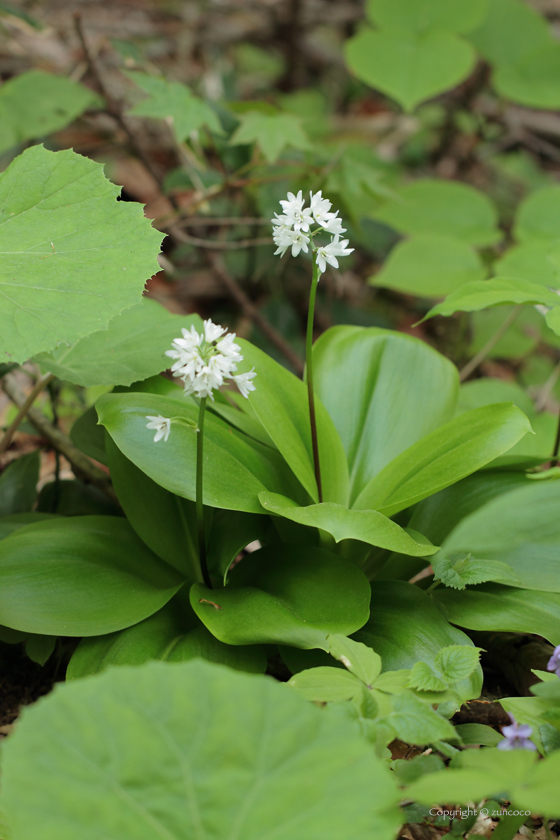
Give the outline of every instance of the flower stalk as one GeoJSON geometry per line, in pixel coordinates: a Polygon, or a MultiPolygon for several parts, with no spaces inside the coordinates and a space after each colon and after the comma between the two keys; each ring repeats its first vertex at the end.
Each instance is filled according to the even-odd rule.
{"type": "Polygon", "coordinates": [[[206,404],[207,397],[202,397],[200,403],[198,420],[197,443],[196,476],[196,511],[198,535],[199,563],[204,583],[208,588],[212,589],[212,586],[207,564],[206,539],[204,520],[203,495],[203,461],[204,439],[204,424],[206,404]]]}
{"type": "Polygon", "coordinates": [[[323,499],[317,429],[314,394],[313,371],[313,357],[312,353],[314,318],[315,304],[317,287],[320,276],[319,266],[314,261],[312,282],[310,292],[308,311],[306,342],[306,371],[309,411],[314,468],[318,492],[319,503],[322,503],[323,499]]]}

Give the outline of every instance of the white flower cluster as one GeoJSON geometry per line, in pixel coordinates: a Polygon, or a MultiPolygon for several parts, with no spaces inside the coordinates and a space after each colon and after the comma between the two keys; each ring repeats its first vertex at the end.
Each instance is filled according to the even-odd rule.
{"type": "Polygon", "coordinates": [[[255,370],[242,374],[235,374],[238,363],[243,360],[239,345],[234,343],[235,333],[226,333],[225,328],[216,325],[209,319],[204,322],[204,334],[199,334],[193,326],[190,330],[182,329],[182,338],[175,339],[172,343],[173,350],[166,351],[166,355],[175,360],[171,369],[174,375],[183,379],[185,394],[201,398],[210,397],[213,401],[213,391],[220,388],[228,378],[234,381],[242,395],[246,398],[255,387],[251,380],[256,376],[255,370]]]}
{"type": "Polygon", "coordinates": [[[304,207],[304,199],[301,189],[296,196],[289,192],[287,200],[280,201],[283,213],[272,218],[274,243],[278,246],[275,254],[282,256],[290,247],[295,258],[301,251],[308,253],[308,247],[313,236],[320,231],[331,235],[331,241],[328,245],[313,248],[320,273],[325,272],[327,263],[338,269],[337,257],[349,255],[355,249],[348,249],[349,240],[340,240],[340,234],[345,232],[337,212],[331,212],[332,203],[327,199],[322,197],[322,191],[310,195],[310,207],[304,207]],[[319,227],[314,231],[309,230],[315,222],[319,227]]]}

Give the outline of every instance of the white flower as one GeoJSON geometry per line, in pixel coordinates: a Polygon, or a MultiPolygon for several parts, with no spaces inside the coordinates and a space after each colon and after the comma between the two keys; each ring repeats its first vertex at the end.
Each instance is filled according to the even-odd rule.
{"type": "Polygon", "coordinates": [[[287,249],[291,247],[292,251],[292,256],[296,257],[302,249],[306,254],[308,251],[308,245],[310,241],[310,237],[301,231],[288,229],[283,231],[273,238],[278,247],[275,254],[283,256],[287,249]]]}
{"type": "Polygon", "coordinates": [[[323,226],[324,230],[329,233],[335,235],[343,233],[347,230],[342,227],[342,220],[338,216],[338,210],[336,214],[328,214],[331,216],[323,226]]]}
{"type": "Polygon", "coordinates": [[[160,415],[156,416],[146,416],[147,421],[151,421],[147,425],[148,429],[156,430],[156,433],[154,437],[154,442],[157,442],[163,438],[165,443],[168,440],[171,428],[171,420],[160,415]]]}
{"type": "Polygon", "coordinates": [[[331,210],[332,204],[328,199],[322,197],[322,190],[314,194],[310,192],[310,208],[314,218],[317,223],[322,226],[325,226],[334,215],[333,213],[329,212],[331,210]]]}
{"type": "Polygon", "coordinates": [[[249,391],[255,389],[250,380],[257,374],[253,373],[236,375],[237,364],[243,360],[239,345],[235,343],[236,333],[227,333],[225,329],[208,319],[204,324],[204,333],[199,335],[193,326],[190,331],[182,329],[183,338],[175,339],[172,343],[173,349],[166,352],[169,357],[176,360],[171,369],[174,376],[182,378],[185,395],[193,394],[200,399],[208,397],[213,400],[213,391],[220,388],[228,378],[236,382],[242,395],[247,397],[249,391]]]}
{"type": "Polygon", "coordinates": [[[235,375],[233,378],[239,390],[243,397],[248,398],[249,392],[255,390],[255,386],[251,380],[257,375],[253,369],[247,373],[235,375]]]}
{"type": "Polygon", "coordinates": [[[327,263],[336,268],[339,266],[337,257],[350,255],[355,249],[346,249],[350,240],[344,240],[340,243],[338,233],[327,246],[318,247],[316,254],[317,264],[321,273],[325,272],[327,263]]]}
{"type": "Polygon", "coordinates": [[[296,196],[292,193],[288,193],[288,200],[281,200],[280,202],[285,215],[277,220],[297,231],[302,231],[307,232],[313,220],[311,208],[304,208],[304,201],[301,189],[296,196]]]}

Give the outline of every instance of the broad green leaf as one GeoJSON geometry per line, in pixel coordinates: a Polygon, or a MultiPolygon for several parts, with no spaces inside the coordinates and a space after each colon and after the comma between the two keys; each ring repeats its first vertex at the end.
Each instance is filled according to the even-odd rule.
{"type": "Polygon", "coordinates": [[[472,0],[467,4],[459,0],[367,0],[366,13],[373,23],[382,28],[418,32],[441,30],[459,33],[471,30],[482,22],[487,12],[488,0],[472,0]]]}
{"type": "MultiPolygon", "coordinates": [[[[151,431],[146,428],[146,417],[159,415],[182,418],[197,422],[199,409],[189,401],[144,393],[104,394],[96,404],[99,418],[123,454],[139,469],[159,485],[177,496],[192,500],[196,499],[196,431],[181,424],[173,424],[168,442],[154,443],[151,431]]],[[[257,496],[266,489],[298,498],[298,490],[295,481],[280,457],[271,449],[238,433],[209,412],[205,418],[204,441],[204,504],[214,507],[258,513],[264,513],[257,496]]]]}
{"type": "Polygon", "coordinates": [[[368,282],[375,286],[395,289],[404,293],[427,297],[440,297],[448,294],[465,283],[485,279],[486,270],[476,252],[465,242],[446,236],[422,234],[400,243],[395,247],[379,272],[371,277],[368,282]]]}
{"type": "Polygon", "coordinates": [[[500,702],[506,712],[513,715],[519,723],[530,725],[533,730],[531,738],[538,748],[539,752],[544,753],[544,748],[540,736],[540,727],[546,720],[548,714],[554,714],[558,712],[558,701],[555,699],[536,696],[530,697],[517,697],[503,698],[503,704],[500,702]]]}
{"type": "Polygon", "coordinates": [[[507,451],[531,429],[530,423],[524,414],[514,406],[506,403],[499,403],[462,414],[422,439],[396,458],[371,480],[354,503],[355,509],[374,509],[390,516],[473,473],[507,451]]]}
{"type": "Polygon", "coordinates": [[[121,189],[104,178],[101,165],[69,150],[54,153],[35,145],[16,158],[0,176],[0,250],[2,256],[0,272],[0,327],[2,356],[21,362],[40,352],[52,350],[59,341],[70,344],[96,330],[104,329],[115,315],[140,301],[145,282],[159,267],[156,258],[163,237],[143,215],[141,206],[133,202],[116,201],[121,189]]]}
{"type": "Polygon", "coordinates": [[[554,645],[560,644],[560,593],[515,588],[494,583],[483,584],[474,590],[456,591],[449,589],[437,589],[432,595],[443,608],[449,620],[453,623],[472,630],[532,633],[543,636],[554,645]]]}
{"type": "Polygon", "coordinates": [[[346,61],[351,71],[362,81],[388,95],[398,102],[407,111],[412,111],[419,103],[455,86],[466,78],[474,67],[475,53],[469,44],[449,32],[431,31],[419,34],[413,32],[388,30],[371,30],[366,28],[345,43],[346,61]]]}
{"type": "Polygon", "coordinates": [[[430,310],[423,320],[430,318],[436,315],[448,316],[460,311],[471,312],[494,306],[509,304],[539,304],[551,307],[558,305],[558,295],[544,286],[528,282],[519,278],[509,278],[497,277],[490,280],[476,281],[468,283],[451,293],[444,302],[438,304],[430,310]]]}
{"type": "Polygon", "coordinates": [[[312,145],[302,125],[301,119],[294,114],[286,113],[275,113],[271,114],[254,111],[239,115],[241,125],[236,130],[230,140],[231,145],[247,145],[254,142],[258,144],[266,160],[270,164],[275,163],[285,148],[290,147],[306,151],[312,149],[312,145]]]}
{"type": "Polygon", "coordinates": [[[266,658],[261,647],[236,647],[224,645],[212,636],[207,629],[200,624],[190,609],[190,605],[182,600],[181,593],[158,612],[136,625],[111,634],[82,639],[72,656],[67,670],[66,679],[70,680],[101,672],[111,666],[140,665],[151,660],[162,660],[172,662],[185,661],[198,657],[243,671],[262,673],[266,670],[266,658]]]}
{"type": "Polygon", "coordinates": [[[357,677],[345,670],[335,667],[321,666],[298,672],[289,680],[288,684],[307,700],[314,702],[342,702],[360,696],[363,690],[363,685],[357,677]]]}
{"type": "Polygon", "coordinates": [[[141,303],[126,310],[112,320],[107,329],[96,332],[82,339],[72,347],[60,346],[51,352],[37,355],[34,359],[44,371],[50,371],[63,380],[87,387],[98,385],[129,385],[157,374],[170,367],[170,360],[164,353],[169,349],[174,338],[181,337],[181,328],[200,327],[201,323],[199,316],[178,316],[167,311],[162,305],[149,299],[143,299],[141,303]]]}
{"type": "Polygon", "coordinates": [[[259,493],[259,499],[264,508],[269,512],[289,519],[300,524],[318,528],[332,535],[337,543],[346,539],[355,539],[382,548],[411,556],[430,556],[438,550],[436,546],[418,542],[396,523],[374,510],[349,510],[343,506],[327,503],[302,507],[292,500],[270,493],[259,493]]]}
{"type": "Polygon", "coordinates": [[[560,501],[560,484],[556,482],[539,481],[520,488],[492,500],[462,520],[443,543],[442,550],[446,555],[472,552],[473,556],[505,563],[510,567],[517,578],[516,586],[526,589],[560,593],[560,519],[557,514],[560,501]]]}
{"type": "Polygon", "coordinates": [[[34,662],[43,666],[49,660],[55,649],[57,637],[48,635],[31,634],[28,638],[25,647],[27,656],[34,662]]]}
{"type": "Polygon", "coordinates": [[[329,654],[339,661],[366,686],[370,687],[379,675],[382,667],[381,658],[370,647],[339,634],[333,634],[328,637],[329,654]]]}
{"type": "Polygon", "coordinates": [[[48,513],[31,512],[29,513],[21,513],[0,517],[0,540],[6,538],[15,531],[21,528],[34,523],[53,519],[56,515],[48,513]]]}
{"type": "Polygon", "coordinates": [[[95,407],[91,405],[74,423],[70,431],[70,437],[73,443],[83,452],[90,457],[107,466],[107,457],[105,449],[105,437],[106,433],[104,428],[98,424],[98,416],[95,407]]]}
{"type": "Polygon", "coordinates": [[[401,187],[395,197],[384,205],[376,214],[377,218],[404,234],[413,235],[422,234],[453,237],[471,245],[483,246],[494,243],[502,236],[497,228],[498,216],[495,206],[484,194],[469,185],[453,181],[426,179],[419,179],[401,187]]]}
{"type": "Polygon", "coordinates": [[[101,107],[103,101],[92,90],[65,77],[54,75],[37,70],[30,70],[7,81],[0,88],[0,153],[26,141],[42,138],[65,127],[89,107],[101,107]]]}
{"type": "Polygon", "coordinates": [[[447,557],[443,551],[432,559],[431,563],[434,573],[434,579],[440,581],[446,586],[454,589],[463,590],[468,585],[474,585],[490,581],[496,581],[518,585],[519,580],[509,565],[500,561],[484,560],[478,560],[463,552],[453,552],[452,557],[447,557]]]}
{"type": "MultiPolygon", "coordinates": [[[[256,369],[257,377],[255,382],[258,386],[249,394],[248,403],[291,469],[308,493],[313,501],[318,501],[317,485],[314,472],[307,389],[304,383],[262,351],[242,338],[239,342],[244,359],[244,367],[256,369]]],[[[324,502],[348,503],[348,469],[345,454],[339,435],[331,418],[320,401],[316,398],[316,417],[321,474],[324,502]]]]}
{"type": "Polygon", "coordinates": [[[529,486],[530,481],[524,473],[509,471],[495,471],[491,470],[475,474],[445,489],[425,500],[415,507],[408,527],[424,533],[433,543],[441,544],[461,520],[489,501],[521,486],[529,486]]]}
{"type": "Polygon", "coordinates": [[[392,727],[397,738],[411,744],[425,745],[440,740],[454,739],[455,731],[452,725],[445,719],[439,715],[426,703],[418,698],[412,692],[406,691],[394,696],[392,712],[382,718],[380,722],[388,724],[392,727]]]}
{"type": "Polygon", "coordinates": [[[41,460],[39,449],[20,457],[6,466],[0,476],[0,517],[31,512],[36,500],[41,460]]]}
{"type": "Polygon", "coordinates": [[[456,412],[457,415],[487,405],[491,405],[497,402],[511,402],[532,419],[536,414],[533,401],[527,391],[515,382],[509,381],[496,377],[484,377],[461,384],[456,412]]]}
{"type": "Polygon", "coordinates": [[[486,17],[479,28],[469,34],[469,39],[473,42],[479,53],[493,65],[500,67],[514,64],[529,53],[552,42],[550,30],[544,17],[522,0],[490,0],[486,17]]]}
{"type": "Polygon", "coordinates": [[[26,526],[0,542],[0,622],[15,629],[43,634],[70,636],[92,636],[121,629],[140,621],[160,609],[182,586],[184,578],[150,551],[138,538],[126,520],[118,517],[89,516],[64,519],[58,518],[26,526]]]}
{"type": "Polygon", "coordinates": [[[125,71],[126,75],[146,93],[150,96],[137,104],[127,112],[135,116],[145,116],[157,119],[169,120],[179,141],[183,141],[194,131],[204,126],[219,134],[223,133],[220,122],[214,110],[201,99],[193,95],[187,86],[177,82],[170,82],[164,78],[133,71],[125,71]]]}
{"type": "Polygon", "coordinates": [[[257,540],[266,543],[271,526],[270,522],[267,517],[246,513],[218,509],[213,512],[207,548],[207,561],[209,570],[225,587],[231,565],[243,549],[251,543],[257,540]]]}
{"type": "Polygon", "coordinates": [[[124,456],[109,435],[105,432],[107,458],[114,489],[130,524],[142,540],[149,548],[188,580],[202,580],[198,558],[198,536],[195,504],[168,491],[156,483],[124,456]]]}
{"type": "Polygon", "coordinates": [[[546,313],[545,318],[547,325],[558,335],[560,335],[560,305],[551,309],[546,313]]]}
{"type": "Polygon", "coordinates": [[[25,712],[4,753],[2,803],[11,829],[19,840],[72,840],[93,836],[140,840],[187,840],[209,838],[216,840],[323,840],[332,836],[351,840],[392,840],[400,823],[398,788],[385,764],[377,758],[352,721],[327,713],[301,698],[292,689],[263,676],[241,674],[210,663],[192,662],[180,664],[150,663],[135,669],[113,669],[98,676],[64,685],[25,712]],[[29,807],[29,788],[35,790],[33,808],[29,807]]]}
{"type": "MultiPolygon", "coordinates": [[[[522,233],[518,232],[518,236],[523,237],[527,232],[527,240],[522,244],[508,249],[504,256],[494,264],[494,271],[497,276],[516,278],[535,284],[541,284],[548,287],[560,288],[560,275],[550,256],[551,242],[547,240],[540,241],[541,235],[546,231],[530,230],[529,225],[522,233]]],[[[530,224],[532,220],[527,220],[530,224]]]]}
{"type": "Polygon", "coordinates": [[[427,755],[421,755],[408,759],[398,759],[393,761],[392,766],[400,784],[404,785],[409,784],[426,774],[437,772],[444,770],[445,766],[442,759],[432,753],[427,755]]]}
{"type": "Polygon", "coordinates": [[[403,334],[375,328],[341,326],[326,330],[313,347],[315,389],[339,433],[346,455],[350,472],[350,502],[354,500],[370,480],[391,461],[417,441],[452,418],[457,398],[458,380],[456,367],[424,342],[403,334]],[[408,410],[401,411],[404,403],[408,410]]]}
{"type": "Polygon", "coordinates": [[[498,93],[513,101],[530,107],[548,109],[556,109],[560,107],[560,47],[557,42],[553,42],[527,53],[514,64],[505,64],[496,68],[493,77],[493,85],[498,93]]]}
{"type": "Polygon", "coordinates": [[[465,745],[471,745],[471,744],[494,747],[497,746],[497,743],[502,740],[503,736],[490,726],[482,724],[470,723],[465,724],[459,724],[455,726],[456,731],[465,745]]]}
{"type": "Polygon", "coordinates": [[[227,588],[212,590],[194,583],[190,595],[192,607],[200,619],[219,640],[234,645],[277,643],[306,649],[319,648],[328,651],[327,635],[334,633],[348,635],[363,626],[368,619],[370,594],[369,585],[364,574],[350,562],[322,549],[292,545],[261,549],[244,558],[231,572],[227,588]]]}
{"type": "Polygon", "coordinates": [[[522,201],[518,209],[514,229],[515,238],[523,243],[545,246],[551,244],[559,238],[560,218],[560,186],[548,186],[533,192],[522,201]]]}
{"type": "MultiPolygon", "coordinates": [[[[385,673],[412,668],[419,659],[435,667],[436,658],[441,648],[451,645],[472,645],[471,640],[462,632],[451,625],[429,595],[414,585],[399,581],[374,581],[372,587],[370,617],[366,625],[352,637],[374,649],[381,657],[385,673]]],[[[478,668],[472,675],[454,686],[454,690],[464,700],[479,696],[482,683],[482,671],[478,668]]],[[[375,687],[384,690],[378,679],[375,687]]]]}

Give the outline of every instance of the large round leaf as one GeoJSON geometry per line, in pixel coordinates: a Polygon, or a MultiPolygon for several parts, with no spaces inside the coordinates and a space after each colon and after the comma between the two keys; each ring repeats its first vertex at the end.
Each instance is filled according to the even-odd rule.
{"type": "Polygon", "coordinates": [[[284,644],[305,649],[320,648],[328,650],[327,635],[334,633],[348,635],[364,625],[369,615],[370,586],[363,572],[351,562],[320,548],[286,545],[260,550],[243,559],[233,570],[227,588],[212,590],[195,583],[191,589],[191,605],[201,620],[218,639],[228,644],[239,645],[262,643],[284,644]]]}
{"type": "Polygon", "coordinates": [[[521,0],[490,0],[487,16],[479,27],[469,34],[469,38],[483,57],[493,65],[500,67],[510,65],[520,60],[527,54],[552,42],[551,32],[546,20],[537,10],[521,0]]]}
{"type": "Polygon", "coordinates": [[[525,55],[516,64],[506,64],[497,68],[493,76],[493,84],[499,94],[515,102],[531,107],[557,110],[560,106],[560,46],[556,41],[525,55]]]}
{"type": "Polygon", "coordinates": [[[54,519],[23,527],[0,542],[0,623],[18,630],[43,634],[71,636],[91,636],[122,629],[138,622],[160,609],[183,586],[184,578],[154,554],[142,543],[126,520],[118,517],[86,516],[54,519]]]}
{"type": "Polygon", "coordinates": [[[517,239],[523,243],[530,244],[550,245],[558,239],[558,231],[560,224],[560,187],[556,185],[542,188],[531,193],[520,205],[517,212],[514,232],[517,239]]]}
{"type": "Polygon", "coordinates": [[[441,547],[447,556],[462,554],[472,554],[473,559],[495,560],[507,563],[513,570],[520,588],[560,593],[560,482],[534,481],[527,485],[492,500],[462,520],[447,538],[441,547]]]}
{"type": "Polygon", "coordinates": [[[221,643],[198,621],[188,602],[183,603],[182,592],[160,611],[134,626],[106,635],[82,639],[71,658],[66,675],[66,679],[74,679],[100,672],[111,666],[140,665],[151,660],[161,660],[173,662],[187,661],[198,657],[239,670],[264,674],[268,663],[263,648],[258,646],[235,647],[221,643]]]}
{"type": "Polygon", "coordinates": [[[359,79],[393,98],[407,111],[412,111],[419,103],[455,86],[469,75],[475,63],[475,54],[470,44],[448,32],[434,31],[419,34],[400,30],[372,30],[364,28],[360,33],[346,42],[346,59],[350,69],[359,79]]]}
{"type": "Polygon", "coordinates": [[[315,344],[313,350],[316,390],[335,424],[345,449],[350,471],[350,501],[354,501],[365,485],[396,456],[453,417],[458,391],[458,376],[455,367],[446,359],[423,342],[411,337],[382,329],[340,326],[326,331],[315,344]]]}
{"type": "Polygon", "coordinates": [[[104,177],[101,165],[69,150],[54,153],[35,145],[16,158],[0,177],[0,329],[2,358],[22,362],[38,352],[50,350],[60,341],[72,344],[85,335],[104,328],[115,315],[140,301],[145,281],[160,268],[156,259],[162,237],[143,215],[141,205],[131,202],[116,202],[121,189],[104,177]]]}
{"type": "MultiPolygon", "coordinates": [[[[416,662],[422,660],[435,667],[436,656],[442,648],[452,645],[473,645],[468,636],[450,624],[430,596],[417,587],[402,581],[379,581],[372,584],[370,617],[367,624],[352,637],[371,647],[381,656],[384,671],[412,668],[416,662]]],[[[454,688],[464,700],[479,696],[482,684],[482,673],[479,666],[471,676],[459,682],[454,688]]]]}
{"type": "Polygon", "coordinates": [[[382,28],[419,32],[439,30],[454,32],[467,32],[482,22],[487,10],[489,0],[469,0],[468,4],[462,0],[368,0],[366,8],[368,16],[375,24],[382,28]]]}
{"type": "Polygon", "coordinates": [[[114,669],[102,675],[64,685],[24,713],[16,733],[8,741],[4,755],[2,805],[16,840],[73,840],[95,836],[115,840],[266,840],[392,840],[399,825],[398,788],[386,768],[352,722],[311,705],[290,688],[263,676],[239,674],[222,667],[199,662],[172,665],[154,662],[135,669],[114,669]]]}
{"type": "MultiPolygon", "coordinates": [[[[196,499],[196,462],[197,434],[194,429],[178,423],[172,425],[170,437],[167,441],[154,442],[152,433],[147,427],[147,415],[162,415],[169,418],[183,418],[196,423],[198,419],[198,409],[192,402],[145,393],[106,394],[97,401],[96,406],[100,420],[124,455],[143,472],[159,485],[174,494],[192,500],[196,499]]],[[[210,506],[263,514],[257,495],[264,490],[270,490],[301,501],[305,496],[290,470],[274,450],[238,432],[213,414],[207,413],[204,430],[204,503],[210,506]]]]}

